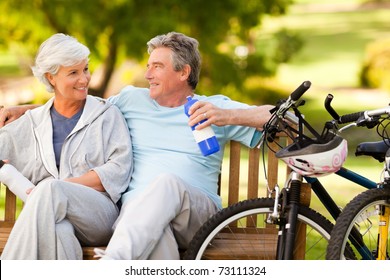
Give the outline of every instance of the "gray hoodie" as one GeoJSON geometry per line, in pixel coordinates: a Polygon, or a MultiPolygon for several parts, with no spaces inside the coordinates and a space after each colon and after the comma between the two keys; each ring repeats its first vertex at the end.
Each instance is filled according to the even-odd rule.
{"type": "Polygon", "coordinates": [[[129,184],[133,166],[131,141],[129,131],[125,121],[118,108],[107,101],[87,95],[86,103],[82,114],[76,126],[64,141],[61,154],[60,171],[56,166],[53,145],[53,132],[50,111],[54,98],[50,99],[44,106],[26,112],[22,117],[0,129],[0,159],[6,159],[35,185],[46,179],[64,179],[70,177],[77,177],[93,169],[99,176],[104,187],[112,200],[116,203],[129,184]]]}

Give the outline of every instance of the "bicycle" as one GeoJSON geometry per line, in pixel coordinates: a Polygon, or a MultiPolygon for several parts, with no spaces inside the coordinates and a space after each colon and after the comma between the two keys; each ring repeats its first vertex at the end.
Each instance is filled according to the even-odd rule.
{"type": "MultiPolygon", "coordinates": [[[[224,250],[225,257],[231,259],[324,259],[333,224],[321,214],[301,203],[301,190],[304,186],[304,180],[309,183],[313,191],[335,220],[342,212],[321,183],[318,178],[323,175],[334,173],[368,189],[376,188],[376,183],[342,166],[346,156],[347,143],[339,134],[338,125],[356,120],[356,114],[349,114],[325,123],[324,130],[320,134],[305,120],[298,108],[305,103],[300,98],[311,86],[310,81],[305,81],[285,100],[281,100],[276,106],[269,121],[264,127],[262,139],[258,147],[263,149],[268,142],[273,142],[277,133],[283,133],[293,140],[293,144],[282,148],[275,153],[278,158],[286,161],[291,170],[283,189],[276,185],[269,189],[270,196],[242,201],[223,209],[210,218],[196,233],[184,255],[184,259],[208,259],[216,250],[224,250]],[[315,163],[318,159],[307,161],[299,159],[297,155],[319,155],[318,151],[330,154],[337,154],[339,162],[330,166],[335,167],[329,168],[309,163],[315,163]],[[219,242],[225,238],[226,232],[236,240],[228,241],[234,245],[220,248],[219,242]],[[241,235],[253,235],[243,243],[241,235]],[[313,135],[309,136],[303,132],[303,127],[313,135]],[[265,232],[274,232],[274,235],[266,235],[265,232]],[[295,164],[289,160],[295,157],[295,164]],[[313,148],[319,150],[313,154],[313,148]]],[[[378,155],[372,147],[378,144],[371,146],[362,146],[359,154],[371,156],[377,159],[378,155]]],[[[332,95],[328,95],[325,101],[325,107],[332,116],[336,114],[331,105],[332,95]]],[[[364,125],[368,127],[373,127],[377,124],[377,120],[367,121],[364,125]]],[[[349,258],[354,258],[352,249],[347,247],[346,253],[349,258]]]]}
{"type": "MultiPolygon", "coordinates": [[[[369,260],[389,260],[390,258],[390,191],[390,148],[389,135],[382,133],[383,141],[380,147],[378,147],[378,156],[380,156],[380,161],[384,163],[382,180],[378,183],[377,188],[371,189],[359,194],[346,205],[343,211],[337,219],[328,245],[326,258],[330,260],[350,259],[369,260]],[[352,249],[354,254],[354,258],[349,258],[345,251],[347,247],[352,249]],[[359,232],[358,239],[354,239],[356,235],[351,234],[354,230],[359,232]]],[[[383,120],[390,120],[390,106],[382,109],[371,111],[366,111],[359,119],[360,122],[373,117],[381,117],[383,114],[383,120]]],[[[370,143],[364,143],[360,145],[370,145],[370,143]]]]}

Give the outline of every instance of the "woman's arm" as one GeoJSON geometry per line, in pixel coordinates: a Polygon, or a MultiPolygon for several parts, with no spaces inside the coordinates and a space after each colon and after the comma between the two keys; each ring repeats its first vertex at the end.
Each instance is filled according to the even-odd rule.
{"type": "Polygon", "coordinates": [[[106,191],[105,190],[100,179],[100,178],[95,171],[91,170],[92,171],[89,171],[83,175],[78,177],[74,177],[65,179],[65,181],[76,183],[90,187],[98,191],[102,192],[106,191]]]}

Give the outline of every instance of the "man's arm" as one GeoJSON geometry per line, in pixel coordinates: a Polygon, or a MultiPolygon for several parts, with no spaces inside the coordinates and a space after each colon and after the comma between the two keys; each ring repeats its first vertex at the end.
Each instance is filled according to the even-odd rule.
{"type": "Polygon", "coordinates": [[[198,101],[191,107],[189,111],[190,115],[189,121],[189,125],[192,126],[196,124],[205,119],[207,119],[207,121],[199,125],[198,125],[196,129],[201,129],[212,124],[219,126],[230,125],[237,125],[253,127],[257,128],[258,130],[262,130],[263,126],[269,119],[271,115],[270,110],[275,107],[271,105],[264,105],[250,108],[246,109],[222,109],[208,102],[198,101]]]}
{"type": "Polygon", "coordinates": [[[0,106],[0,128],[9,123],[17,119],[24,114],[27,110],[32,109],[33,109],[40,106],[38,105],[21,105],[17,106],[13,106],[5,108],[4,106],[0,106]]]}

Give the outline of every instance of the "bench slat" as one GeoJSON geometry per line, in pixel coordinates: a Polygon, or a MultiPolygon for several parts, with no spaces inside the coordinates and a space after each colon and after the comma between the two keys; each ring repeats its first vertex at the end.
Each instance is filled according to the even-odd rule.
{"type": "Polygon", "coordinates": [[[231,140],[230,145],[229,170],[228,193],[228,205],[231,205],[235,203],[239,200],[239,191],[240,169],[241,147],[240,143],[231,140]]]}

